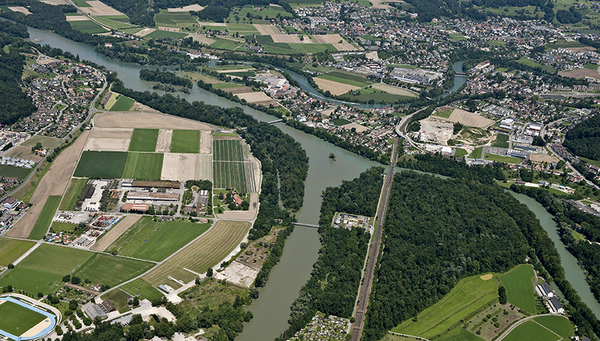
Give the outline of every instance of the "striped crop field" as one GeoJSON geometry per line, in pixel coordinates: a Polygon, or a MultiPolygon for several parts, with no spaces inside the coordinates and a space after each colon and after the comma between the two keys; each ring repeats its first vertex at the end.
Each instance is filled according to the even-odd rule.
{"type": "Polygon", "coordinates": [[[206,232],[192,243],[164,262],[148,274],[142,277],[146,282],[154,286],[174,282],[169,280],[168,277],[187,282],[194,280],[197,276],[193,272],[201,274],[220,262],[239,245],[249,231],[251,224],[246,222],[230,221],[226,221],[220,220],[210,230],[206,232]]]}
{"type": "Polygon", "coordinates": [[[244,166],[245,162],[221,162],[215,161],[213,164],[214,170],[213,174],[214,180],[214,188],[234,188],[242,192],[247,192],[246,171],[244,166]]]}
{"type": "Polygon", "coordinates": [[[213,140],[213,145],[214,161],[244,161],[244,156],[245,154],[243,150],[242,143],[240,140],[213,140]]]}

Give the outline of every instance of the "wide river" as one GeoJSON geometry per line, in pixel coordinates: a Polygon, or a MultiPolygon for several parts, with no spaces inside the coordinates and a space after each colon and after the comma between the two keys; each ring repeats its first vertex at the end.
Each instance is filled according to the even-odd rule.
{"type": "MultiPolygon", "coordinates": [[[[319,237],[316,229],[297,227],[294,232],[288,237],[280,263],[272,270],[268,283],[260,292],[260,296],[248,309],[254,313],[254,318],[244,326],[244,331],[237,337],[236,341],[272,340],[288,328],[289,308],[301,287],[308,279],[320,248],[319,237]]],[[[306,182],[305,195],[303,207],[296,215],[300,223],[318,224],[322,191],[327,187],[340,185],[343,180],[351,180],[370,167],[375,166],[379,164],[332,145],[313,136],[279,123],[278,127],[301,144],[309,158],[309,169],[306,182]],[[329,159],[329,153],[336,154],[336,162],[329,159]]],[[[100,55],[87,45],[75,42],[49,32],[28,28],[32,41],[68,51],[84,60],[89,60],[115,71],[127,87],[140,91],[154,91],[151,83],[139,79],[139,70],[145,67],[134,64],[119,62],[100,55]]],[[[511,192],[516,198],[534,212],[558,249],[567,277],[582,299],[600,317],[600,305],[594,298],[583,273],[576,260],[564,247],[559,238],[552,216],[539,204],[531,198],[511,192]]],[[[260,121],[272,121],[273,117],[253,109],[217,96],[194,85],[190,94],[177,94],[190,101],[199,101],[224,107],[239,107],[260,121]]],[[[453,92],[466,82],[464,77],[456,77],[453,92]]],[[[462,71],[462,61],[454,65],[455,70],[462,71]]],[[[294,78],[303,77],[295,74],[294,78]]]]}

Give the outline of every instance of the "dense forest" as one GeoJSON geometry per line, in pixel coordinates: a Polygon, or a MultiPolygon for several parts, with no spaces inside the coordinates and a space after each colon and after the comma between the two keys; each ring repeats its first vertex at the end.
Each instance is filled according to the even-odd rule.
{"type": "MultiPolygon", "coordinates": [[[[8,53],[3,49],[0,50],[0,92],[3,96],[0,96],[0,124],[13,124],[20,118],[28,116],[35,112],[37,109],[25,92],[21,90],[19,83],[21,79],[25,62],[25,57],[19,52],[30,52],[30,47],[21,39],[13,37],[0,31],[0,46],[7,46],[8,53]]],[[[12,25],[7,25],[10,31],[22,32],[18,26],[12,25]]]]}
{"type": "Polygon", "coordinates": [[[176,86],[180,86],[190,88],[192,88],[193,84],[191,80],[184,78],[178,76],[172,72],[166,72],[155,70],[141,69],[139,73],[141,79],[148,81],[159,82],[159,83],[168,84],[176,86]]]}
{"type": "Polygon", "coordinates": [[[572,152],[577,155],[596,160],[600,160],[600,115],[596,115],[588,119],[579,123],[568,131],[565,137],[564,145],[572,152]]]}
{"type": "Polygon", "coordinates": [[[426,175],[403,172],[395,175],[384,230],[384,247],[371,296],[364,336],[365,340],[379,340],[387,330],[416,315],[439,300],[453,288],[459,280],[465,277],[488,272],[504,272],[523,262],[527,256],[529,245],[513,218],[496,201],[507,200],[519,205],[499,187],[458,180],[445,180],[426,175]]]}
{"type": "Polygon", "coordinates": [[[319,222],[319,230],[322,247],[311,277],[301,290],[298,297],[292,304],[290,319],[290,327],[279,340],[284,340],[294,335],[294,333],[306,325],[317,311],[347,318],[351,317],[359,285],[363,265],[371,235],[361,228],[354,228],[350,230],[342,228],[338,229],[331,227],[335,212],[342,212],[367,216],[375,216],[383,179],[383,167],[374,167],[361,174],[358,178],[351,181],[345,181],[338,187],[328,188],[324,191],[319,222]]]}

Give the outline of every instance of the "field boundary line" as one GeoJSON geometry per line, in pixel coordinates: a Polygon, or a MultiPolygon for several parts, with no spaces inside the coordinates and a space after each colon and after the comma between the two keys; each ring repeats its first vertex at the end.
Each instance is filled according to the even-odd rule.
{"type": "Polygon", "coordinates": [[[392,332],[391,330],[387,332],[394,335],[395,335],[407,337],[412,337],[418,340],[430,341],[428,339],[424,338],[424,337],[407,334],[400,333],[396,332],[392,332]]]}
{"type": "Polygon", "coordinates": [[[515,329],[522,324],[528,321],[537,317],[546,316],[557,316],[562,317],[568,319],[566,316],[560,314],[556,314],[546,313],[547,314],[542,314],[530,316],[524,318],[520,320],[516,321],[505,329],[494,341],[500,341],[504,339],[506,337],[515,329]]]}
{"type": "Polygon", "coordinates": [[[561,341],[563,339],[562,336],[558,335],[557,333],[551,330],[545,326],[541,324],[534,319],[533,321],[532,319],[532,321],[540,326],[545,329],[559,337],[560,338],[556,341],[561,341]]]}
{"type": "MultiPolygon", "coordinates": [[[[491,293],[492,295],[496,292],[494,291],[481,296],[477,299],[468,305],[465,306],[458,310],[453,314],[449,316],[443,320],[438,323],[427,330],[422,333],[424,334],[438,326],[455,315],[460,312],[467,308],[476,303],[480,300],[490,295],[491,293]]],[[[490,301],[487,303],[494,301],[494,300],[490,301]]]]}

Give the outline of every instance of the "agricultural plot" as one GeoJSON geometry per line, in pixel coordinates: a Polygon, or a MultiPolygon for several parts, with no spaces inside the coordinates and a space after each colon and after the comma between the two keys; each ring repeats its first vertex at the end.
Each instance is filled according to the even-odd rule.
{"type": "Polygon", "coordinates": [[[82,32],[91,34],[108,32],[108,31],[96,23],[90,20],[86,20],[82,21],[69,21],[70,26],[74,29],[82,32]]]}
{"type": "Polygon", "coordinates": [[[509,136],[505,134],[498,134],[496,138],[492,144],[493,148],[494,147],[508,148],[509,146],[508,139],[509,141],[509,136]]]}
{"type": "Polygon", "coordinates": [[[244,45],[245,41],[233,41],[235,40],[217,38],[214,43],[208,45],[212,48],[226,50],[233,50],[238,48],[239,46],[244,45]]]}
{"type": "Polygon", "coordinates": [[[213,155],[209,154],[201,154],[199,156],[198,179],[208,180],[212,182],[213,182],[213,155]]]}
{"type": "Polygon", "coordinates": [[[289,18],[294,16],[285,10],[281,7],[271,6],[267,6],[261,7],[260,11],[254,9],[254,6],[250,5],[246,5],[245,7],[241,9],[238,15],[240,17],[244,17],[248,14],[252,15],[252,17],[256,18],[260,16],[261,17],[266,20],[267,17],[272,18],[276,18],[278,15],[283,18],[289,18]]]}
{"type": "Polygon", "coordinates": [[[155,261],[161,261],[172,254],[203,233],[210,227],[210,224],[200,224],[187,221],[154,222],[151,216],[144,216],[137,222],[126,232],[122,235],[107,249],[111,251],[117,250],[120,255],[155,261]],[[172,237],[177,235],[177,239],[172,237]]]}
{"type": "Polygon", "coordinates": [[[243,192],[248,192],[244,162],[228,162],[216,161],[213,163],[214,167],[213,175],[214,177],[214,188],[233,188],[243,192]]]}
{"type": "Polygon", "coordinates": [[[445,331],[449,328],[467,317],[489,303],[497,300],[498,296],[497,290],[498,286],[496,280],[490,275],[487,277],[481,276],[474,276],[463,279],[443,298],[438,302],[420,313],[417,317],[417,323],[409,319],[391,330],[394,332],[403,333],[427,338],[431,338],[445,331]]]}
{"type": "Polygon", "coordinates": [[[122,313],[129,310],[128,299],[129,301],[129,294],[119,288],[117,288],[102,296],[102,300],[106,299],[110,301],[118,312],[122,313]]]}
{"type": "Polygon", "coordinates": [[[135,101],[132,99],[124,96],[120,96],[116,102],[111,108],[110,110],[113,111],[129,111],[133,105],[135,101]]]}
{"type": "Polygon", "coordinates": [[[140,129],[136,128],[133,132],[129,146],[129,151],[154,152],[156,148],[159,133],[159,129],[140,129]]]}
{"type": "Polygon", "coordinates": [[[200,131],[196,130],[173,130],[171,145],[171,153],[193,153],[198,154],[200,151],[200,131]]]}
{"type": "Polygon", "coordinates": [[[0,316],[3,316],[0,320],[0,329],[13,335],[20,336],[39,323],[46,319],[46,316],[27,308],[13,302],[4,300],[0,306],[0,316]]]}
{"type": "Polygon", "coordinates": [[[170,258],[164,262],[148,274],[142,278],[150,284],[156,286],[167,282],[169,276],[179,280],[188,282],[194,280],[198,275],[184,269],[188,269],[196,273],[205,273],[207,269],[215,266],[237,247],[249,231],[251,224],[246,222],[228,221],[220,220],[208,231],[202,236],[170,258]]]}
{"type": "Polygon", "coordinates": [[[161,180],[167,180],[184,181],[192,179],[199,179],[200,154],[181,153],[165,153],[161,174],[161,180]]]}
{"type": "Polygon", "coordinates": [[[342,72],[340,71],[333,71],[326,74],[319,76],[318,78],[329,80],[340,83],[345,84],[361,87],[367,86],[372,83],[372,82],[360,76],[342,72]]]}
{"type": "Polygon", "coordinates": [[[139,278],[120,287],[123,290],[133,296],[139,295],[139,299],[147,299],[151,301],[160,297],[163,296],[162,293],[141,278],[139,278]]]}
{"type": "Polygon", "coordinates": [[[55,291],[63,285],[62,278],[65,274],[69,274],[80,265],[84,263],[92,254],[91,252],[65,247],[47,244],[43,244],[6,274],[0,280],[0,286],[12,285],[14,288],[31,293],[41,292],[45,294],[51,293],[55,291]]]}
{"type": "Polygon", "coordinates": [[[495,121],[476,114],[459,109],[454,109],[454,110],[448,119],[450,122],[459,123],[470,127],[485,128],[495,123],[495,121]]]}
{"type": "Polygon", "coordinates": [[[562,316],[542,316],[534,318],[534,321],[549,329],[561,336],[565,340],[569,340],[574,334],[574,328],[571,322],[566,318],[562,316]]]}
{"type": "Polygon", "coordinates": [[[214,160],[217,161],[244,161],[244,153],[242,148],[242,144],[241,140],[213,140],[214,160]]]}
{"type": "Polygon", "coordinates": [[[130,152],[127,157],[127,161],[123,173],[123,178],[129,178],[139,180],[160,180],[162,171],[164,154],[156,153],[144,153],[130,152]]]}
{"type": "Polygon", "coordinates": [[[394,103],[400,100],[408,98],[408,96],[398,95],[389,93],[375,88],[367,87],[348,92],[340,96],[340,97],[350,102],[358,100],[365,102],[372,100],[376,103],[394,103]]]}
{"type": "Polygon", "coordinates": [[[29,147],[33,147],[39,142],[41,143],[43,148],[46,149],[51,149],[57,146],[61,139],[58,138],[42,136],[36,135],[21,144],[22,146],[29,147]]]}
{"type": "Polygon", "coordinates": [[[0,176],[7,177],[12,177],[22,179],[26,177],[28,177],[27,176],[31,170],[26,168],[12,166],[10,165],[0,165],[0,176]]]}
{"type": "Polygon", "coordinates": [[[65,194],[59,208],[62,211],[69,211],[73,210],[78,200],[80,194],[87,182],[87,179],[79,179],[73,178],[66,193],[65,194]]]}
{"type": "Polygon", "coordinates": [[[95,17],[94,19],[103,24],[113,29],[120,30],[125,29],[136,28],[137,26],[130,24],[126,22],[118,21],[106,18],[107,17],[95,17]]]}
{"type": "Polygon", "coordinates": [[[161,10],[160,12],[155,15],[155,19],[157,27],[161,27],[166,26],[176,27],[180,24],[195,24],[198,22],[190,14],[189,12],[170,12],[165,10],[161,10]]]}
{"type": "Polygon", "coordinates": [[[126,152],[108,152],[88,151],[84,151],[80,159],[74,174],[75,177],[104,178],[121,178],[128,157],[126,152]]]}
{"type": "Polygon", "coordinates": [[[534,273],[533,268],[529,265],[520,265],[500,277],[501,283],[506,287],[508,299],[508,302],[532,314],[536,313],[535,306],[535,296],[533,287],[534,273]]]}
{"type": "Polygon", "coordinates": [[[145,38],[154,39],[170,39],[168,38],[179,39],[184,38],[189,34],[185,33],[173,32],[160,30],[156,30],[146,35],[144,35],[145,38]]]}
{"type": "Polygon", "coordinates": [[[45,236],[48,229],[49,228],[55,213],[58,208],[61,198],[60,196],[49,196],[28,238],[29,239],[37,240],[41,239],[45,236]]]}
{"type": "Polygon", "coordinates": [[[16,260],[34,245],[34,242],[32,241],[17,240],[13,239],[0,238],[0,266],[7,266],[12,263],[16,260]]]}
{"type": "Polygon", "coordinates": [[[543,326],[533,321],[527,321],[514,329],[508,336],[503,339],[503,341],[520,341],[524,340],[533,341],[547,341],[560,340],[561,338],[559,335],[547,329],[543,326]]]}
{"type": "Polygon", "coordinates": [[[88,279],[93,283],[98,283],[110,285],[112,287],[139,275],[145,272],[154,266],[154,263],[120,257],[111,256],[105,254],[97,253],[89,257],[85,263],[79,267],[73,275],[78,277],[83,280],[88,279]]]}

